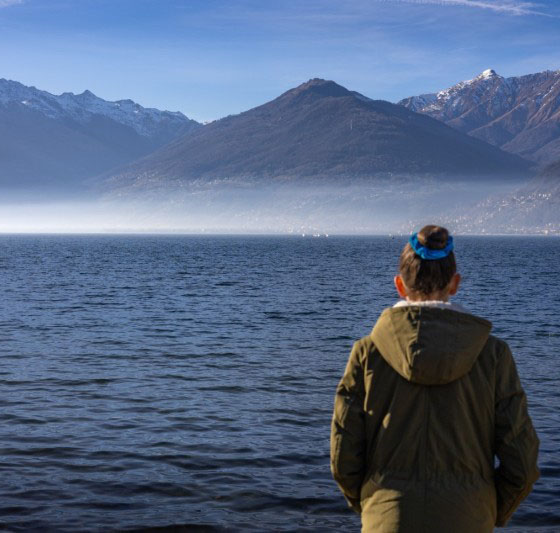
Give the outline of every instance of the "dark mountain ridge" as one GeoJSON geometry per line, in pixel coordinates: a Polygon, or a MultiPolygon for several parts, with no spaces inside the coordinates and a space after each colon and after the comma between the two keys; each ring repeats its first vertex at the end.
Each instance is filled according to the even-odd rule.
{"type": "Polygon", "coordinates": [[[13,81],[0,78],[0,184],[6,189],[22,189],[29,192],[50,190],[57,194],[73,188],[79,188],[84,179],[139,158],[180,136],[201,126],[178,112],[161,111],[142,107],[131,100],[108,102],[87,91],[80,94],[66,93],[57,96],[13,81]]]}
{"type": "Polygon", "coordinates": [[[536,162],[543,166],[560,159],[560,70],[543,72],[516,77],[505,78],[499,75],[491,68],[471,80],[464,81],[442,91],[404,99],[398,103],[409,109],[435,118],[460,131],[499,147],[505,150],[536,162]]]}
{"type": "Polygon", "coordinates": [[[372,100],[358,93],[350,91],[334,82],[315,78],[284,93],[272,101],[237,115],[229,116],[211,123],[187,136],[179,138],[157,151],[109,176],[107,181],[108,187],[164,187],[172,183],[208,182],[213,180],[320,179],[337,179],[370,178],[380,174],[437,175],[470,177],[499,176],[508,178],[528,175],[529,163],[521,158],[504,152],[486,143],[462,133],[430,117],[410,111],[404,107],[381,100],[372,100]]]}

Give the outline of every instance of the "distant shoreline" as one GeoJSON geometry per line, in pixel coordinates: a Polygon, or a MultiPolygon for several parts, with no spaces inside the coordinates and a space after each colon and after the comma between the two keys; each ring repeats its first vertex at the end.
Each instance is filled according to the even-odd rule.
{"type": "MultiPolygon", "coordinates": [[[[274,237],[323,239],[327,238],[366,237],[405,238],[409,234],[401,233],[330,233],[326,234],[322,233],[320,235],[280,232],[276,233],[270,232],[254,232],[242,233],[233,231],[231,232],[204,232],[174,231],[151,231],[153,230],[141,231],[136,230],[128,232],[123,231],[61,232],[4,232],[0,231],[0,236],[82,236],[86,237],[121,236],[174,236],[197,237],[274,237]]],[[[544,238],[555,237],[560,237],[560,233],[465,233],[455,232],[454,235],[460,237],[540,237],[544,238]]]]}

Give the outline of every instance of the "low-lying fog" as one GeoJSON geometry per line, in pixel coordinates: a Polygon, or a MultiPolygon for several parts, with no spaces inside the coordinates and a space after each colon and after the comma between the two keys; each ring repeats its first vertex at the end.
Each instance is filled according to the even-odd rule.
{"type": "Polygon", "coordinates": [[[178,233],[274,233],[339,234],[381,234],[407,232],[423,223],[432,222],[446,223],[452,228],[468,231],[473,206],[491,196],[498,197],[512,191],[520,184],[492,182],[491,186],[479,180],[445,183],[435,179],[411,180],[388,179],[374,184],[324,185],[297,185],[287,182],[264,185],[223,185],[169,189],[133,196],[129,193],[102,197],[90,200],[76,199],[57,200],[23,196],[0,201],[0,232],[63,233],[145,232],[178,233]]]}

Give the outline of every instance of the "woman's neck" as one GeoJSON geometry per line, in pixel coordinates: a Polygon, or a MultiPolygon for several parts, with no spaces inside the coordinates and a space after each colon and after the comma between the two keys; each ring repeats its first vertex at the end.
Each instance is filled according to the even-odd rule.
{"type": "Polygon", "coordinates": [[[449,294],[443,291],[441,292],[437,292],[429,294],[415,293],[406,295],[406,300],[409,302],[437,301],[440,302],[448,302],[449,298],[449,294]]]}

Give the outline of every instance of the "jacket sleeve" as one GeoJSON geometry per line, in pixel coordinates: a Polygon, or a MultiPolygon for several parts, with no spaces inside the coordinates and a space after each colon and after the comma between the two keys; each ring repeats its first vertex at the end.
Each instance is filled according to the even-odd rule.
{"type": "Polygon", "coordinates": [[[363,369],[360,355],[363,350],[359,342],[354,344],[343,376],[336,390],[334,412],[331,428],[331,469],[333,476],[347,501],[350,507],[358,513],[361,513],[360,498],[360,492],[366,466],[366,440],[364,423],[365,415],[363,408],[365,393],[364,388],[363,369]]]}
{"type": "Polygon", "coordinates": [[[533,484],[539,477],[539,471],[537,467],[537,459],[539,442],[528,413],[526,396],[521,386],[513,357],[507,344],[503,343],[497,366],[495,425],[495,450],[499,461],[499,465],[495,472],[495,482],[497,494],[497,512],[496,527],[505,526],[507,522],[521,502],[531,492],[533,484]]]}

